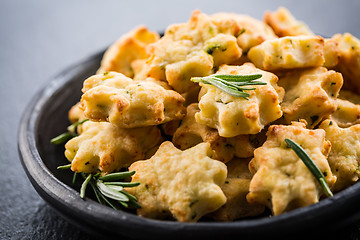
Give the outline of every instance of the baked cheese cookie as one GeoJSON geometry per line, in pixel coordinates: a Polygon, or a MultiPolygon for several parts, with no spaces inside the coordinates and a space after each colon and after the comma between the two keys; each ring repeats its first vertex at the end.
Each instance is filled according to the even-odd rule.
{"type": "Polygon", "coordinates": [[[101,74],[91,77],[84,82],[83,93],[81,100],[81,107],[84,111],[86,117],[94,121],[107,121],[123,128],[128,128],[141,127],[161,124],[169,121],[184,118],[186,108],[183,105],[184,99],[180,94],[172,90],[167,90],[158,84],[151,81],[134,81],[119,73],[101,74]],[[107,79],[107,74],[115,75],[107,79]]]}
{"type": "Polygon", "coordinates": [[[279,70],[310,67],[318,67],[323,65],[325,61],[324,54],[324,39],[319,36],[307,36],[303,35],[301,36],[283,37],[278,39],[268,40],[265,41],[259,45],[251,48],[248,54],[248,58],[259,68],[265,70],[279,70]]]}
{"type": "Polygon", "coordinates": [[[130,166],[136,160],[144,159],[148,151],[150,151],[162,141],[160,130],[156,126],[150,127],[127,129],[123,129],[107,122],[94,122],[88,121],[82,124],[82,131],[80,135],[69,140],[65,146],[65,156],[71,163],[71,170],[75,172],[91,173],[95,173],[99,170],[104,173],[109,173],[120,170],[121,168],[130,166]]]}
{"type": "Polygon", "coordinates": [[[323,189],[309,170],[292,149],[287,146],[285,139],[288,138],[296,142],[304,149],[324,175],[329,187],[333,186],[337,178],[332,173],[327,158],[331,146],[330,142],[325,140],[325,131],[321,129],[313,130],[307,130],[304,122],[293,122],[292,125],[271,125],[267,133],[267,139],[263,146],[256,149],[254,153],[254,157],[249,164],[249,169],[254,175],[250,182],[249,193],[246,199],[251,203],[257,203],[262,204],[270,208],[275,216],[293,209],[310,205],[318,202],[323,193],[323,189]]]}
{"type": "Polygon", "coordinates": [[[126,189],[126,191],[135,196],[142,207],[137,210],[138,215],[153,218],[163,218],[167,216],[172,216],[179,221],[184,222],[196,222],[203,216],[214,211],[226,203],[226,198],[220,187],[224,184],[227,175],[226,164],[211,158],[213,153],[209,143],[201,143],[192,148],[182,151],[174,147],[172,143],[168,141],[163,143],[153,157],[148,160],[134,162],[129,168],[129,171],[137,171],[132,177],[132,182],[139,182],[140,186],[126,189]]]}
{"type": "Polygon", "coordinates": [[[318,127],[325,130],[326,134],[326,139],[331,142],[331,150],[328,157],[329,164],[334,175],[336,176],[337,180],[331,189],[336,192],[341,190],[352,185],[359,179],[360,175],[359,167],[360,157],[360,123],[347,128],[340,128],[334,121],[330,120],[326,120],[318,127]]]}
{"type": "Polygon", "coordinates": [[[259,81],[266,82],[266,85],[260,85],[256,86],[256,90],[249,91],[249,100],[242,98],[232,96],[209,84],[199,84],[206,90],[202,91],[199,103],[200,112],[196,113],[195,116],[197,122],[218,130],[220,136],[225,137],[234,137],[238,135],[251,134],[259,133],[267,124],[274,121],[282,116],[280,105],[284,92],[282,88],[277,86],[278,79],[276,75],[256,68],[252,63],[246,63],[241,66],[233,66],[223,65],[216,74],[230,74],[235,75],[258,74],[263,74],[259,81]]]}
{"type": "Polygon", "coordinates": [[[175,146],[183,150],[190,148],[202,142],[206,142],[210,143],[211,147],[215,153],[213,158],[219,160],[223,162],[227,162],[231,160],[235,157],[241,158],[245,158],[253,156],[254,146],[251,144],[249,135],[239,135],[235,137],[229,138],[225,138],[220,136],[217,130],[196,122],[195,118],[195,114],[200,111],[197,103],[193,103],[187,107],[187,114],[175,132],[172,140],[175,146]]]}
{"type": "Polygon", "coordinates": [[[281,104],[284,117],[286,123],[289,124],[293,121],[296,121],[300,119],[306,119],[309,128],[313,128],[323,120],[330,117],[331,114],[334,113],[337,107],[336,103],[336,99],[343,83],[343,80],[341,74],[332,70],[328,70],[322,66],[317,68],[313,68],[296,71],[290,71],[280,77],[278,84],[285,89],[285,94],[283,102],[281,104]]]}
{"type": "Polygon", "coordinates": [[[139,59],[146,59],[148,56],[146,49],[149,44],[157,41],[160,37],[158,33],[150,31],[144,26],[139,26],[121,37],[113,44],[106,50],[102,59],[100,67],[97,72],[98,74],[103,73],[109,71],[113,71],[121,73],[128,77],[134,77],[134,70],[132,64],[135,61],[139,59]]]}

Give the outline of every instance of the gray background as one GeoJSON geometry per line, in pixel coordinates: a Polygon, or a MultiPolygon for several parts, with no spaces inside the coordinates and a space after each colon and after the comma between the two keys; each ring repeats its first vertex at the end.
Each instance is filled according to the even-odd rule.
{"type": "MultiPolygon", "coordinates": [[[[145,24],[152,30],[162,31],[168,24],[187,21],[193,9],[199,9],[209,14],[221,11],[244,13],[262,20],[263,12],[267,9],[274,10],[281,5],[288,7],[297,18],[306,21],[313,31],[324,36],[331,36],[336,33],[350,32],[360,38],[360,1],[318,1],[314,0],[290,1],[269,1],[265,0],[239,1],[212,0],[200,1],[150,1],[90,0],[84,1],[64,0],[60,1],[42,0],[34,1],[0,0],[0,108],[1,114],[0,135],[0,239],[91,239],[88,235],[80,231],[57,215],[37,194],[29,182],[21,165],[17,150],[17,130],[21,115],[27,104],[37,91],[53,76],[66,67],[102,50],[124,33],[138,25],[145,24]]],[[[339,233],[342,239],[359,239],[358,223],[339,233]]]]}

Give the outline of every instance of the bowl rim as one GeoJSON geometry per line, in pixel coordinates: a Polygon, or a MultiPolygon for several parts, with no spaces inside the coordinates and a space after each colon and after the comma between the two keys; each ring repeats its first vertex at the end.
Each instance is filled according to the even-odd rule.
{"type": "Polygon", "coordinates": [[[290,233],[296,228],[302,231],[316,228],[316,223],[308,227],[306,223],[312,222],[313,218],[327,222],[335,220],[333,211],[343,210],[342,214],[349,221],[342,221],[343,226],[351,221],[360,220],[360,207],[354,212],[354,204],[360,200],[360,183],[355,184],[334,195],[333,197],[324,199],[315,204],[287,212],[277,216],[249,219],[230,222],[208,222],[186,223],[174,221],[149,219],[102,205],[88,198],[84,202],[80,197],[78,192],[55,177],[46,166],[37,148],[37,138],[36,127],[41,120],[38,115],[51,96],[62,89],[67,82],[74,81],[73,76],[82,70],[81,66],[93,61],[99,61],[104,53],[103,50],[79,62],[69,66],[47,82],[32,99],[23,113],[18,130],[18,149],[22,165],[33,186],[42,198],[47,202],[64,217],[87,231],[99,232],[97,228],[103,233],[107,233],[132,237],[144,236],[144,234],[155,234],[158,239],[167,236],[174,238],[181,236],[224,236],[235,233],[252,236],[263,235],[259,229],[269,233],[273,232],[279,235],[279,229],[284,234],[290,233]],[[137,232],[139,228],[143,229],[141,233],[137,232]]]}

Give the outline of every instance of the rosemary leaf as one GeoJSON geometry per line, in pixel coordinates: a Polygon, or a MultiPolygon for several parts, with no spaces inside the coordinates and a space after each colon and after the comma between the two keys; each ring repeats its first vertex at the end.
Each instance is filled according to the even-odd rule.
{"type": "Polygon", "coordinates": [[[258,79],[262,77],[262,74],[243,75],[239,75],[221,74],[216,74],[218,75],[214,75],[218,78],[220,78],[227,81],[238,82],[245,82],[258,79]]]}
{"type": "Polygon", "coordinates": [[[249,101],[250,94],[244,91],[246,90],[248,91],[257,89],[255,88],[244,88],[243,86],[265,85],[268,83],[259,81],[254,81],[262,77],[262,74],[244,75],[228,75],[214,74],[209,76],[203,77],[192,77],[190,81],[196,82],[200,82],[206,84],[210,84],[214,86],[224,92],[232,96],[237,97],[241,97],[249,101]]]}
{"type": "MultiPolygon", "coordinates": [[[[98,202],[103,205],[108,205],[114,209],[117,210],[119,210],[119,208],[117,207],[108,200],[100,191],[94,183],[94,181],[90,180],[89,183],[92,188],[94,192],[98,202]]],[[[81,176],[85,179],[86,179],[86,175],[83,173],[81,173],[81,176]]],[[[93,177],[97,175],[95,173],[95,175],[93,177]]]]}
{"type": "Polygon", "coordinates": [[[96,184],[97,186],[100,191],[103,195],[112,199],[126,202],[130,200],[129,199],[127,196],[120,192],[114,190],[108,187],[100,181],[98,180],[97,179],[96,184]]]}
{"type": "Polygon", "coordinates": [[[110,200],[106,199],[108,198],[106,197],[102,194],[101,193],[99,189],[97,187],[96,189],[98,192],[100,197],[111,207],[116,210],[119,210],[119,208],[113,204],[112,204],[110,200]]]}
{"type": "Polygon", "coordinates": [[[237,87],[240,86],[257,85],[267,85],[265,84],[267,83],[258,81],[254,81],[252,82],[231,82],[231,84],[237,86],[237,87]]]}
{"type": "Polygon", "coordinates": [[[77,172],[74,172],[72,182],[72,184],[75,184],[77,176],[77,172]]]}
{"type": "Polygon", "coordinates": [[[58,136],[50,140],[51,143],[57,145],[58,145],[62,144],[66,142],[72,138],[76,136],[76,134],[71,132],[67,132],[62,134],[61,134],[58,136]]]}
{"type": "Polygon", "coordinates": [[[123,193],[127,196],[128,196],[130,201],[127,203],[129,208],[141,208],[141,205],[136,201],[136,197],[129,193],[125,191],[120,191],[123,193]]]}
{"type": "Polygon", "coordinates": [[[92,174],[89,174],[86,178],[81,187],[80,192],[80,197],[83,199],[85,196],[85,192],[88,184],[92,177],[92,174]]]}
{"type": "Polygon", "coordinates": [[[121,192],[127,196],[130,200],[132,200],[136,201],[137,200],[136,197],[131,194],[127,192],[122,190],[121,192]]]}
{"type": "Polygon", "coordinates": [[[80,125],[89,120],[90,119],[85,119],[85,120],[78,122],[75,123],[67,127],[68,132],[63,133],[56,137],[50,140],[51,143],[57,145],[63,144],[65,143],[72,138],[77,136],[76,131],[76,127],[80,125]]]}
{"type": "Polygon", "coordinates": [[[97,174],[93,175],[93,179],[95,180],[102,174],[100,173],[95,173],[97,174]]]}
{"type": "Polygon", "coordinates": [[[142,207],[136,200],[130,199],[130,201],[128,203],[128,207],[131,208],[136,208],[134,209],[142,208],[142,207]]]}
{"type": "Polygon", "coordinates": [[[99,203],[104,205],[105,203],[104,204],[103,200],[100,195],[102,194],[98,191],[100,190],[97,190],[95,185],[94,185],[92,181],[90,181],[90,185],[92,188],[94,192],[98,202],[99,202],[99,203]]]}
{"type": "Polygon", "coordinates": [[[67,127],[67,130],[70,132],[75,133],[77,127],[87,121],[89,121],[89,119],[84,119],[86,120],[83,120],[79,122],[77,122],[67,127]]]}
{"type": "Polygon", "coordinates": [[[129,207],[128,203],[122,201],[118,201],[120,204],[127,208],[129,207]]]}
{"type": "Polygon", "coordinates": [[[59,166],[56,168],[60,170],[69,169],[71,168],[71,162],[70,164],[59,166]]]}
{"type": "Polygon", "coordinates": [[[257,88],[242,88],[242,90],[255,90],[257,88]]]}
{"type": "Polygon", "coordinates": [[[123,187],[122,186],[110,185],[106,185],[107,187],[113,190],[118,191],[119,191],[119,192],[123,190],[123,187]]]}
{"type": "Polygon", "coordinates": [[[135,209],[143,207],[137,202],[137,201],[136,197],[129,193],[125,191],[120,191],[124,194],[128,196],[129,200],[129,202],[127,202],[128,207],[131,208],[135,208],[135,209]]]}
{"type": "Polygon", "coordinates": [[[285,141],[289,147],[293,148],[292,149],[304,163],[309,170],[317,180],[320,184],[324,190],[326,195],[329,197],[333,196],[333,194],[330,189],[326,181],[324,176],[314,162],[301,146],[300,146],[295,142],[290,139],[285,139],[285,141]]]}
{"type": "Polygon", "coordinates": [[[125,172],[112,173],[101,177],[100,176],[99,180],[106,181],[114,181],[119,180],[130,177],[131,176],[136,173],[134,172],[136,171],[130,171],[132,172],[127,171],[125,172]]]}
{"type": "Polygon", "coordinates": [[[138,182],[104,182],[105,185],[112,185],[126,187],[134,187],[140,185],[140,183],[138,182]]]}

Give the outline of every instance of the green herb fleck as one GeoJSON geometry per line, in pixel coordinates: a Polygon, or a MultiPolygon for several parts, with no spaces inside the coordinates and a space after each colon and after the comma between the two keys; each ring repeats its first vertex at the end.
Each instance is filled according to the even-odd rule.
{"type": "Polygon", "coordinates": [[[206,48],[205,51],[210,55],[212,55],[214,51],[218,49],[219,50],[223,51],[223,52],[227,50],[228,49],[224,46],[219,44],[212,44],[206,48]]]}
{"type": "Polygon", "coordinates": [[[214,28],[210,26],[209,26],[208,30],[210,34],[214,34],[214,28]]]}
{"type": "Polygon", "coordinates": [[[246,32],[246,29],[244,28],[243,27],[237,35],[235,36],[238,37],[241,35],[246,32]]]}

